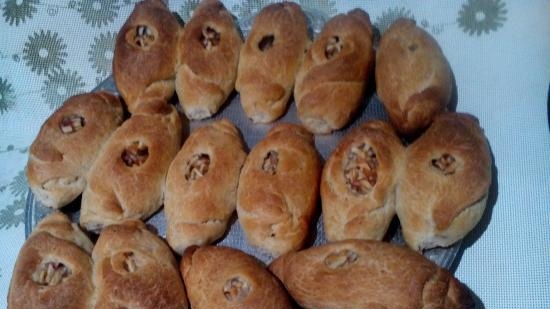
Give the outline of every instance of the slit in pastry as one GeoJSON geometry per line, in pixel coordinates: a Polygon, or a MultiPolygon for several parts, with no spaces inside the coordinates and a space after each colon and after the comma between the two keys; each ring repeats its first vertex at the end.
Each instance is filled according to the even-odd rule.
{"type": "Polygon", "coordinates": [[[343,46],[343,45],[338,36],[332,36],[327,40],[327,44],[325,48],[325,57],[329,60],[335,56],[342,50],[343,46]]]}
{"type": "Polygon", "coordinates": [[[275,151],[269,151],[267,155],[264,158],[262,165],[262,169],[266,172],[271,175],[275,175],[279,159],[278,158],[278,153],[275,151]]]}
{"type": "Polygon", "coordinates": [[[351,250],[347,249],[343,249],[332,253],[327,256],[324,260],[326,266],[332,269],[342,268],[351,264],[358,260],[358,254],[351,250]]]}
{"type": "Polygon", "coordinates": [[[364,143],[358,146],[353,146],[348,153],[346,163],[344,169],[344,178],[349,189],[355,194],[368,194],[374,187],[377,181],[377,172],[378,162],[376,154],[373,148],[364,143]]]}
{"type": "Polygon", "coordinates": [[[67,266],[60,262],[49,261],[41,264],[35,271],[32,276],[32,280],[39,285],[46,286],[54,286],[60,284],[66,277],[70,276],[71,272],[67,266]]]}
{"type": "Polygon", "coordinates": [[[229,301],[235,301],[239,302],[245,299],[248,295],[250,291],[250,287],[249,283],[245,280],[239,277],[234,277],[228,280],[227,280],[223,288],[223,293],[225,298],[229,301]]]}
{"type": "Polygon", "coordinates": [[[139,166],[145,163],[149,155],[148,148],[144,143],[137,141],[125,148],[121,155],[121,158],[127,167],[139,166]]]}
{"type": "Polygon", "coordinates": [[[214,47],[219,45],[221,38],[221,37],[220,33],[213,28],[209,26],[206,26],[203,30],[200,37],[200,41],[202,45],[206,50],[210,50],[214,47]]]}
{"type": "Polygon", "coordinates": [[[145,50],[149,49],[156,39],[157,35],[155,28],[148,25],[138,25],[134,28],[129,30],[126,36],[126,41],[130,44],[138,48],[145,50]]]}
{"type": "Polygon", "coordinates": [[[259,48],[261,52],[266,51],[272,47],[275,38],[273,34],[269,34],[262,37],[262,38],[258,44],[258,48],[259,48]]]}
{"type": "Polygon", "coordinates": [[[439,157],[440,158],[435,158],[431,160],[431,165],[435,168],[439,170],[443,175],[451,175],[455,173],[456,171],[457,166],[456,159],[451,155],[447,153],[446,153],[439,157]]]}
{"type": "Polygon", "coordinates": [[[85,126],[85,118],[79,115],[73,114],[63,117],[59,123],[59,127],[62,133],[65,134],[69,134],[77,132],[85,126]]]}
{"type": "Polygon", "coordinates": [[[196,154],[192,156],[192,158],[188,161],[187,166],[185,177],[186,180],[195,180],[202,177],[208,173],[210,162],[210,158],[208,154],[201,153],[203,154],[196,154]]]}

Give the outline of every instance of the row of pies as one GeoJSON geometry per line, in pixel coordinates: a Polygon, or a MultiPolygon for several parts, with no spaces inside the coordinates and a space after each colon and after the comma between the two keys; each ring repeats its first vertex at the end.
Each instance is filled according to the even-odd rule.
{"type": "Polygon", "coordinates": [[[162,2],[157,0],[146,0],[138,4],[120,31],[116,42],[113,65],[115,83],[132,114],[140,104],[146,104],[152,98],[168,99],[176,92],[186,116],[190,119],[203,119],[214,115],[235,88],[240,93],[240,102],[248,118],[257,123],[269,123],[282,116],[287,109],[290,96],[294,94],[299,118],[308,131],[314,133],[325,134],[343,128],[360,108],[367,87],[371,82],[376,61],[376,90],[387,111],[392,123],[399,133],[412,135],[429,126],[435,116],[445,110],[451,99],[452,86],[451,69],[436,40],[410,20],[402,19],[396,21],[382,37],[376,54],[373,45],[374,31],[367,13],[360,9],[355,9],[346,14],[340,14],[329,20],[313,42],[308,34],[306,17],[298,4],[289,1],[266,6],[256,16],[250,32],[244,43],[231,15],[218,0],[208,0],[200,2],[188,24],[183,27],[162,2]]]}
{"type": "Polygon", "coordinates": [[[128,309],[132,308],[151,309],[186,309],[190,307],[194,309],[270,309],[292,309],[293,305],[288,293],[302,307],[308,309],[359,308],[474,308],[474,302],[465,287],[449,273],[410,249],[377,241],[352,240],[335,242],[323,246],[286,254],[275,260],[267,269],[251,256],[232,248],[208,246],[191,248],[186,251],[179,265],[169,247],[140,221],[130,220],[104,228],[94,246],[83,232],[63,214],[54,212],[39,223],[21,250],[15,266],[8,294],[8,309],[48,308],[63,309],[128,309]]]}
{"type": "Polygon", "coordinates": [[[181,255],[188,246],[209,244],[223,236],[235,209],[249,243],[276,256],[302,248],[307,237],[320,194],[326,237],[329,241],[349,239],[382,239],[395,213],[399,217],[407,244],[415,250],[450,245],[465,236],[479,221],[484,211],[491,181],[491,159],[487,142],[476,118],[468,114],[446,113],[438,115],[425,134],[405,148],[389,123],[377,120],[365,122],[346,135],[335,149],[324,166],[315,148],[313,135],[299,125],[281,124],[274,126],[263,139],[246,154],[246,146],[238,129],[228,120],[217,121],[193,131],[180,149],[182,138],[182,123],[175,108],[162,100],[138,107],[129,119],[122,123],[122,105],[116,96],[103,92],[77,95],[71,98],[45,122],[30,149],[27,174],[31,190],[43,205],[54,208],[63,207],[82,194],[80,224],[88,230],[95,231],[127,219],[147,219],[163,205],[167,221],[167,240],[171,247],[181,255]]]}

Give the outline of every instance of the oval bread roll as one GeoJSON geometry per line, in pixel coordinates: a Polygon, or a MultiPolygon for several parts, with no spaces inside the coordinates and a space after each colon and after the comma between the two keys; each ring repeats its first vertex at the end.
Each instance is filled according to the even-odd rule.
{"type": "Polygon", "coordinates": [[[401,167],[404,157],[404,148],[392,127],[386,122],[376,120],[367,122],[356,128],[343,138],[324,166],[321,184],[321,192],[324,228],[326,239],[330,241],[349,239],[369,239],[382,240],[395,213],[395,193],[401,167]]]}
{"type": "Polygon", "coordinates": [[[88,309],[91,305],[93,291],[92,276],[92,262],[91,255],[93,244],[83,232],[63,214],[59,212],[54,212],[42,220],[36,227],[21,249],[15,265],[8,294],[8,309],[32,309],[61,308],[88,309]]]}
{"type": "Polygon", "coordinates": [[[176,261],[169,247],[156,235],[148,231],[144,223],[136,220],[127,220],[125,222],[107,227],[101,233],[94,248],[92,255],[94,266],[93,280],[95,288],[95,304],[93,308],[99,309],[110,308],[139,308],[188,309],[187,299],[183,283],[179,275],[176,261]]]}
{"type": "Polygon", "coordinates": [[[441,49],[435,39],[428,33],[415,25],[415,21],[404,19],[397,19],[382,36],[376,58],[376,75],[377,93],[385,108],[388,113],[391,122],[399,133],[413,135],[430,125],[435,116],[445,110],[451,98],[452,92],[452,83],[450,67],[441,49]]]}
{"type": "Polygon", "coordinates": [[[299,119],[311,133],[324,134],[340,129],[346,125],[361,105],[366,85],[371,81],[374,65],[373,32],[368,13],[360,9],[354,9],[348,13],[337,15],[327,22],[307,53],[303,63],[296,77],[296,86],[294,91],[299,119]]]}
{"type": "Polygon", "coordinates": [[[254,258],[238,250],[224,247],[205,246],[207,247],[195,248],[186,251],[181,263],[180,270],[185,282],[190,303],[193,309],[208,309],[212,308],[221,309],[292,309],[291,305],[285,290],[275,277],[271,274],[254,258]]]}
{"type": "Polygon", "coordinates": [[[209,244],[223,235],[227,228],[228,221],[236,208],[236,194],[240,171],[246,157],[243,141],[237,128],[230,122],[224,119],[198,129],[190,135],[170,166],[166,182],[165,214],[167,221],[167,239],[169,244],[177,253],[182,254],[188,246],[209,244]]]}
{"type": "Polygon", "coordinates": [[[258,247],[276,256],[301,248],[308,234],[309,227],[318,199],[321,164],[318,154],[314,147],[313,136],[301,126],[290,124],[281,124],[271,129],[265,138],[252,149],[246,160],[240,176],[237,197],[237,210],[239,221],[250,244],[258,247]]]}
{"type": "Polygon", "coordinates": [[[129,112],[133,114],[139,104],[148,102],[152,99],[168,100],[173,96],[175,88],[174,84],[177,55],[177,43],[179,32],[181,28],[177,19],[169,10],[164,2],[159,0],[145,0],[136,4],[134,9],[118,33],[115,45],[113,61],[113,75],[117,88],[128,107],[129,112]]]}
{"type": "Polygon", "coordinates": [[[182,124],[176,109],[163,101],[157,100],[140,106],[131,117],[119,128],[112,135],[101,150],[100,154],[90,169],[87,188],[83,192],[80,219],[80,224],[89,230],[97,230],[125,219],[145,219],[158,210],[163,203],[166,175],[170,164],[180,148],[182,135],[182,124]]]}
{"type": "Polygon", "coordinates": [[[307,32],[307,25],[306,18],[299,5],[291,2],[283,2],[269,5],[263,8],[256,16],[250,32],[241,50],[236,83],[236,89],[240,94],[240,100],[245,113],[254,123],[269,123],[282,116],[286,110],[287,106],[295,81],[295,76],[302,62],[306,50],[310,42],[307,32]]]}
{"type": "Polygon", "coordinates": [[[180,65],[177,70],[176,79],[176,89],[180,103],[188,119],[201,119],[210,117],[220,108],[234,88],[242,40],[231,15],[220,1],[215,0],[201,1],[194,11],[193,16],[186,26],[183,34],[178,44],[179,49],[180,65]]]}
{"type": "Polygon", "coordinates": [[[286,254],[274,261],[269,268],[283,283],[293,298],[305,309],[406,308],[428,308],[459,309],[474,308],[473,300],[465,288],[447,271],[439,267],[421,255],[407,248],[379,241],[347,240],[286,254]]]}
{"type": "Polygon", "coordinates": [[[481,218],[485,209],[491,180],[491,158],[488,144],[476,118],[468,114],[446,113],[437,117],[427,131],[407,149],[406,166],[397,191],[397,213],[401,223],[405,241],[414,250],[428,249],[438,246],[447,247],[462,238],[475,227],[481,218]]]}
{"type": "Polygon", "coordinates": [[[102,146],[113,132],[123,122],[123,112],[122,105],[117,97],[106,92],[99,92],[95,93],[88,93],[72,96],[53,114],[45,121],[30,148],[27,166],[27,177],[30,188],[42,205],[57,209],[69,204],[81,194],[86,185],[86,181],[89,170],[99,153],[102,146]]]}

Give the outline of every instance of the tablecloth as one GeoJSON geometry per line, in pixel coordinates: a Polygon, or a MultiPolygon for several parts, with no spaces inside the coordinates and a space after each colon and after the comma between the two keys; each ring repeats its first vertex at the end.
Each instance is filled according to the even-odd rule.
{"type": "MultiPolygon", "coordinates": [[[[550,75],[550,1],[474,0],[440,1],[364,1],[298,0],[302,6],[327,18],[359,6],[369,13],[373,23],[383,32],[393,20],[401,16],[412,18],[437,39],[449,61],[455,77],[458,97],[456,110],[473,114],[478,117],[489,141],[494,158],[494,181],[488,207],[480,224],[466,238],[464,247],[453,269],[455,275],[473,291],[481,308],[550,308],[550,138],[547,110],[550,75]]],[[[135,0],[80,0],[76,1],[8,0],[0,2],[0,222],[0,307],[4,306],[15,258],[24,240],[24,208],[27,191],[25,168],[29,147],[43,122],[68,96],[90,90],[111,74],[114,41],[118,30],[133,8],[135,0]]],[[[223,3],[239,18],[248,18],[272,0],[227,0],[223,3]]],[[[186,21],[197,4],[198,0],[172,1],[168,5],[186,21]]]]}

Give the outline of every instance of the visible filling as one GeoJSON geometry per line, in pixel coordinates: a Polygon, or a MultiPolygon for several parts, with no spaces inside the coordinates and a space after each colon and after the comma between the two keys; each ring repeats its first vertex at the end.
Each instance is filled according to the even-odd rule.
{"type": "Polygon", "coordinates": [[[209,169],[210,160],[209,155],[205,154],[194,154],[188,162],[185,177],[186,180],[195,180],[206,175],[209,169]]]}
{"type": "Polygon", "coordinates": [[[275,175],[276,174],[276,170],[278,163],[279,159],[278,158],[278,153],[275,151],[269,151],[267,155],[264,158],[262,166],[262,169],[266,172],[271,175],[275,175]]]}
{"type": "Polygon", "coordinates": [[[441,171],[444,175],[450,175],[455,173],[456,169],[456,162],[455,158],[451,155],[446,153],[441,156],[441,157],[433,159],[431,161],[432,166],[436,168],[441,171]]]}
{"type": "Polygon", "coordinates": [[[349,249],[345,249],[332,253],[326,257],[324,261],[326,266],[332,269],[340,268],[353,263],[358,259],[357,253],[349,249]]]}
{"type": "Polygon", "coordinates": [[[135,34],[134,32],[131,39],[131,43],[141,48],[145,49],[151,46],[155,40],[155,32],[153,28],[149,26],[145,25],[138,25],[135,29],[135,34]]]}
{"type": "Polygon", "coordinates": [[[223,288],[223,292],[225,297],[228,301],[241,301],[249,295],[250,289],[250,285],[244,280],[238,277],[234,277],[228,280],[227,280],[223,288]]]}
{"type": "Polygon", "coordinates": [[[40,265],[32,275],[32,280],[36,283],[40,285],[47,286],[53,286],[57,285],[62,282],[63,279],[69,276],[71,272],[63,263],[57,262],[48,262],[40,265]]]}
{"type": "Polygon", "coordinates": [[[59,124],[59,128],[64,134],[68,134],[73,133],[79,130],[85,126],[85,121],[83,117],[78,115],[73,114],[73,115],[66,116],[62,118],[59,124]]]}
{"type": "Polygon", "coordinates": [[[344,177],[349,188],[353,193],[360,194],[367,194],[375,185],[377,181],[377,172],[378,162],[376,154],[373,149],[373,148],[366,144],[360,144],[362,145],[352,147],[348,153],[347,160],[344,170],[344,177]]]}
{"type": "Polygon", "coordinates": [[[147,146],[141,142],[136,141],[132,143],[129,147],[125,148],[122,154],[121,153],[121,158],[128,167],[139,166],[143,164],[147,159],[149,154],[147,146]]]}
{"type": "Polygon", "coordinates": [[[134,254],[133,252],[124,252],[123,255],[124,258],[123,263],[123,268],[128,272],[133,272],[137,270],[137,265],[134,254]]]}
{"type": "Polygon", "coordinates": [[[213,48],[215,46],[219,45],[220,39],[220,33],[218,32],[214,29],[208,26],[204,28],[201,34],[200,39],[201,43],[205,49],[209,50],[213,48]]]}
{"type": "Polygon", "coordinates": [[[341,51],[343,47],[343,45],[340,41],[339,37],[337,36],[333,36],[328,39],[327,44],[325,48],[325,56],[327,59],[331,59],[333,57],[341,51]]]}
{"type": "Polygon", "coordinates": [[[262,51],[265,51],[271,48],[273,44],[274,40],[274,35],[270,34],[263,37],[258,44],[258,48],[262,51]]]}

